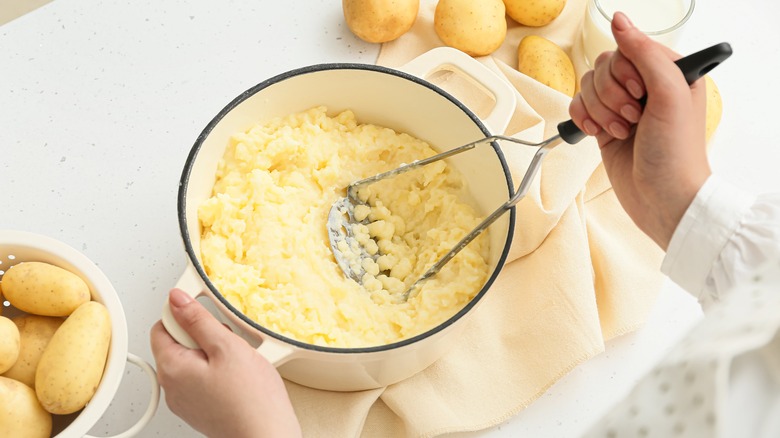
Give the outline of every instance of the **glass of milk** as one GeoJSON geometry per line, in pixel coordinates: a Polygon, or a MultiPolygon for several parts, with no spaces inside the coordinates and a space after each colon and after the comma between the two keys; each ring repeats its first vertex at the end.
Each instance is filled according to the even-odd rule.
{"type": "Polygon", "coordinates": [[[611,20],[615,12],[619,11],[626,14],[636,27],[655,40],[669,47],[674,47],[679,38],[682,28],[692,14],[695,6],[695,0],[588,0],[587,8],[583,25],[581,38],[585,60],[589,67],[593,67],[595,61],[599,54],[605,51],[613,51],[617,47],[611,31],[611,20]]]}

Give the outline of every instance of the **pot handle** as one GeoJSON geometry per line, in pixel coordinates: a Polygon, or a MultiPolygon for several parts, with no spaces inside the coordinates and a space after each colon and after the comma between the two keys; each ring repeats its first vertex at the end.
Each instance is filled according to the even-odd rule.
{"type": "MultiPolygon", "coordinates": [[[[127,353],[127,361],[139,367],[145,372],[152,382],[152,392],[148,407],[140,419],[129,429],[117,435],[112,436],[108,438],[128,438],[136,436],[149,422],[155,414],[159,404],[160,392],[160,388],[155,371],[151,365],[141,358],[131,353],[127,353]]],[[[84,435],[84,438],[99,438],[88,435],[84,435]]]]}
{"type": "MultiPolygon", "coordinates": [[[[198,349],[200,348],[194,340],[190,336],[178,323],[173,316],[171,312],[169,301],[166,299],[164,303],[161,320],[166,331],[180,344],[191,349],[198,349]]],[[[177,282],[175,287],[190,295],[194,299],[203,293],[203,285],[199,277],[192,264],[188,264],[184,272],[177,282]]]]}
{"type": "MultiPolygon", "coordinates": [[[[259,353],[274,366],[279,366],[293,358],[294,349],[281,343],[272,341],[263,335],[263,342],[256,348],[259,353]]],[[[161,320],[166,330],[179,344],[191,349],[198,349],[200,348],[187,332],[180,326],[173,316],[171,312],[169,301],[165,299],[161,320]]],[[[192,264],[189,264],[175,286],[190,295],[194,299],[203,294],[203,284],[197,272],[192,264]]]]}
{"type": "Polygon", "coordinates": [[[492,96],[495,101],[495,105],[491,111],[483,120],[491,132],[500,134],[504,132],[516,108],[515,88],[506,80],[500,77],[480,62],[460,50],[449,47],[437,47],[422,54],[399,68],[403,71],[424,79],[428,76],[437,71],[443,70],[461,74],[468,79],[484,92],[492,96]]]}
{"type": "Polygon", "coordinates": [[[292,359],[293,359],[295,350],[291,346],[278,342],[274,342],[274,341],[264,337],[263,341],[257,348],[258,353],[271,363],[275,367],[280,366],[292,359]]]}

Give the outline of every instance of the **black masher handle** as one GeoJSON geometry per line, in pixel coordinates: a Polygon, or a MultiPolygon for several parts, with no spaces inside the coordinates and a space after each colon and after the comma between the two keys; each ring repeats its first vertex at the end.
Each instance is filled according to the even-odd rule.
{"type": "MultiPolygon", "coordinates": [[[[729,57],[732,55],[732,49],[729,43],[724,42],[712,46],[679,59],[675,63],[681,70],[688,84],[692,84],[712,70],[729,57]]],[[[557,128],[562,139],[569,144],[575,144],[587,136],[575,125],[572,119],[558,124],[557,128]]],[[[638,101],[644,106],[646,99],[646,95],[638,101]]]]}

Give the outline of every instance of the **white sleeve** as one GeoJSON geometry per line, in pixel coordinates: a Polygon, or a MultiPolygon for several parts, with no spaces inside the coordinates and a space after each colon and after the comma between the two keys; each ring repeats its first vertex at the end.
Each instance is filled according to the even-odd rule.
{"type": "Polygon", "coordinates": [[[695,297],[705,309],[734,287],[749,281],[756,268],[780,257],[780,193],[753,196],[727,183],[713,175],[706,181],[685,213],[673,235],[661,268],[662,272],[695,297]]]}

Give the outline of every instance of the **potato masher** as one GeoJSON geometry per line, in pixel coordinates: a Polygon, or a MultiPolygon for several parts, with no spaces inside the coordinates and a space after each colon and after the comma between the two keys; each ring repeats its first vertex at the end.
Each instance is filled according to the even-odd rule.
{"type": "MultiPolygon", "coordinates": [[[[418,168],[494,141],[506,141],[537,149],[514,195],[489,215],[403,292],[402,300],[406,302],[412,292],[423,282],[438,273],[442,268],[447,263],[502,215],[524,198],[546,154],[563,141],[570,144],[576,144],[586,136],[571,120],[557,124],[558,134],[537,143],[502,135],[494,135],[477,140],[436,155],[401,166],[395,169],[356,181],[346,187],[346,196],[338,199],[332,204],[327,221],[327,226],[330,243],[335,259],[347,277],[361,284],[365,271],[360,263],[355,263],[355,257],[346,256],[341,248],[357,249],[357,256],[359,260],[366,258],[377,259],[379,254],[370,254],[356,239],[353,227],[359,223],[365,223],[367,219],[362,222],[356,220],[354,213],[355,206],[365,203],[356,196],[359,188],[418,168]]],[[[728,43],[721,43],[680,59],[675,62],[683,74],[688,84],[691,84],[714,68],[731,55],[732,49],[728,43]]],[[[644,104],[645,98],[640,99],[640,103],[644,104]]]]}

